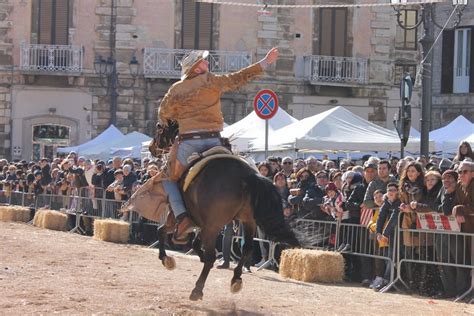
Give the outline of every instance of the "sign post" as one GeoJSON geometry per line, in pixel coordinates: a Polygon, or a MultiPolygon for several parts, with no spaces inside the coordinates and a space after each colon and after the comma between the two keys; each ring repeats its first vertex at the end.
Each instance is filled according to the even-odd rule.
{"type": "Polygon", "coordinates": [[[400,139],[401,141],[401,155],[400,159],[404,157],[404,148],[408,142],[411,125],[411,107],[410,103],[412,94],[413,87],[413,83],[411,77],[409,73],[405,73],[401,80],[400,85],[400,92],[401,106],[399,110],[398,117],[394,118],[394,123],[400,139]]]}
{"type": "Polygon", "coordinates": [[[268,155],[268,131],[269,125],[268,120],[274,116],[278,110],[278,98],[276,94],[271,90],[267,89],[263,89],[258,92],[255,96],[253,104],[255,112],[261,119],[265,120],[265,157],[269,156],[268,155]]]}

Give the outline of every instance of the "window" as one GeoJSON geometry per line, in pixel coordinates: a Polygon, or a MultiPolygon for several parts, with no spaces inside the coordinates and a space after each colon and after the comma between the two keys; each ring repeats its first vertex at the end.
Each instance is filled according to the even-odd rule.
{"type": "Polygon", "coordinates": [[[346,8],[326,8],[320,10],[320,20],[319,31],[320,35],[319,37],[320,41],[319,46],[319,55],[328,56],[346,56],[347,30],[347,12],[346,8]]]}
{"type": "MultiPolygon", "coordinates": [[[[405,30],[397,25],[395,42],[396,49],[405,50],[417,50],[417,29],[409,30],[405,30]]],[[[418,14],[417,10],[401,10],[400,20],[404,26],[409,27],[416,25],[418,18],[418,14]]]]}
{"type": "Polygon", "coordinates": [[[32,125],[32,136],[33,148],[32,159],[37,160],[43,157],[52,158],[56,155],[57,148],[62,147],[68,146],[70,141],[70,127],[68,126],[53,124],[42,124],[38,125],[32,125]]]}
{"type": "Polygon", "coordinates": [[[39,25],[38,44],[67,45],[68,43],[69,0],[39,0],[39,14],[38,23],[39,25]]]}
{"type": "Polygon", "coordinates": [[[212,4],[186,0],[182,0],[182,49],[191,49],[212,50],[212,26],[213,8],[212,4]]]}
{"type": "Polygon", "coordinates": [[[399,85],[402,78],[405,73],[409,73],[412,79],[413,83],[414,83],[416,75],[416,65],[414,64],[395,64],[394,73],[394,83],[395,85],[399,85]]]}
{"type": "Polygon", "coordinates": [[[469,92],[470,71],[471,29],[469,28],[461,28],[455,30],[454,58],[453,71],[453,93],[465,93],[469,92]]]}
{"type": "Polygon", "coordinates": [[[464,27],[453,30],[447,30],[443,31],[442,44],[441,82],[441,93],[445,94],[454,93],[474,93],[474,78],[473,67],[469,66],[474,62],[474,56],[471,52],[471,44],[473,41],[474,31],[472,26],[470,27],[464,27]]]}

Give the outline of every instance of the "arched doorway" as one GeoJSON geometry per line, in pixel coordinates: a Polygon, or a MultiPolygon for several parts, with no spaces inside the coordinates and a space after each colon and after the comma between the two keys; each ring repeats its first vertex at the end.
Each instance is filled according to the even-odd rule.
{"type": "Polygon", "coordinates": [[[38,124],[32,125],[32,158],[35,162],[44,157],[51,159],[55,157],[57,152],[57,148],[62,147],[66,147],[70,145],[71,126],[65,126],[67,125],[43,123],[45,124],[38,124]]]}

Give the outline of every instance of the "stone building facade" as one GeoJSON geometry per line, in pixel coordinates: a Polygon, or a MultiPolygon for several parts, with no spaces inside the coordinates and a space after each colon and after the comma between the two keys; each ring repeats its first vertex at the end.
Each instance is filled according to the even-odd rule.
{"type": "MultiPolygon", "coordinates": [[[[455,119],[458,115],[462,115],[474,123],[474,67],[470,66],[474,63],[474,54],[471,54],[474,37],[474,12],[473,5],[471,2],[465,9],[462,16],[461,21],[455,29],[450,29],[453,25],[452,21],[456,20],[455,14],[443,32],[440,27],[435,27],[435,38],[439,37],[438,41],[435,45],[433,51],[433,82],[432,86],[433,90],[432,105],[432,129],[436,129],[455,119]]],[[[443,26],[453,9],[450,5],[438,6],[435,17],[439,26],[443,26]]]]}
{"type": "MultiPolygon", "coordinates": [[[[278,93],[281,106],[298,119],[319,113],[337,105],[344,106],[353,112],[382,126],[393,129],[393,118],[400,104],[398,81],[401,72],[420,60],[416,48],[399,47],[400,38],[407,43],[413,42],[413,33],[404,34],[397,27],[394,12],[391,7],[370,7],[339,9],[309,9],[287,8],[269,9],[272,15],[258,14],[256,7],[198,4],[190,0],[0,0],[0,157],[28,159],[54,155],[57,147],[80,144],[99,134],[112,122],[110,80],[94,72],[94,63],[99,55],[105,60],[116,61],[118,84],[114,123],[122,132],[139,131],[152,135],[154,127],[159,100],[179,75],[179,61],[188,48],[205,48],[211,50],[211,70],[221,73],[235,70],[261,59],[271,47],[279,46],[281,55],[275,67],[271,67],[265,75],[244,88],[224,95],[222,102],[224,118],[227,123],[233,123],[252,111],[252,99],[260,88],[271,88],[278,93]],[[140,63],[140,73],[134,78],[129,70],[129,62],[134,55],[140,63]]],[[[412,99],[412,120],[415,128],[419,128],[420,100],[417,90],[412,99]]],[[[316,0],[273,0],[273,4],[315,4],[316,0]]],[[[347,4],[368,3],[368,0],[346,0],[347,4]]],[[[451,115],[435,115],[441,124],[451,115]]],[[[242,0],[248,4],[256,1],[242,0]]]]}

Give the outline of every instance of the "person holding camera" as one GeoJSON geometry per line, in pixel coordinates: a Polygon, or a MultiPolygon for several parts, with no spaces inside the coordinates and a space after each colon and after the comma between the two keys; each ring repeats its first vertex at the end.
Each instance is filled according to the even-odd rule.
{"type": "Polygon", "coordinates": [[[296,188],[290,189],[290,195],[287,201],[297,209],[297,214],[299,218],[313,219],[318,220],[323,220],[327,219],[327,214],[322,211],[321,207],[325,193],[317,186],[315,176],[309,169],[305,167],[298,172],[296,176],[298,182],[296,188]]]}

